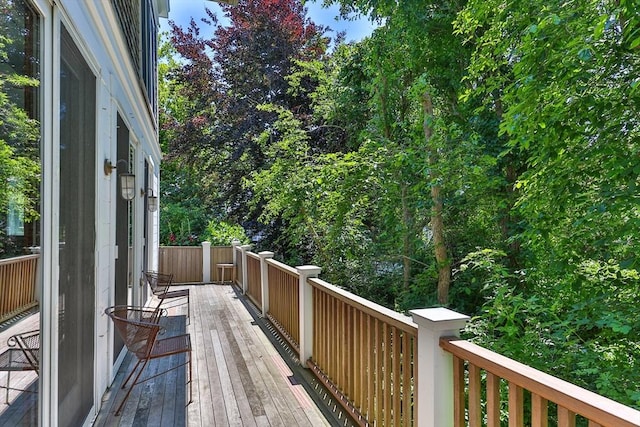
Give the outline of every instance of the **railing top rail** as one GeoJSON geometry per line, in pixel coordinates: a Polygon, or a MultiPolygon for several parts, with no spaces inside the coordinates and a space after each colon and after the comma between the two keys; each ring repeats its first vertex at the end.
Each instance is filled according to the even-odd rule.
{"type": "Polygon", "coordinates": [[[299,275],[298,271],[294,268],[288,265],[278,261],[271,258],[266,260],[267,264],[292,275],[299,277],[299,275]]]}
{"type": "Polygon", "coordinates": [[[309,278],[308,281],[309,284],[326,292],[345,302],[354,306],[372,316],[413,335],[417,335],[417,326],[410,317],[397,312],[358,296],[350,292],[317,278],[309,278]]]}
{"type": "Polygon", "coordinates": [[[247,250],[246,255],[249,257],[259,260],[260,258],[258,254],[248,251],[247,250]]]}
{"type": "Polygon", "coordinates": [[[158,247],[161,249],[169,248],[170,249],[191,250],[202,250],[202,246],[182,246],[166,245],[162,245],[158,247]]]}
{"type": "Polygon", "coordinates": [[[573,412],[581,415],[601,425],[613,425],[621,427],[640,427],[640,411],[631,408],[526,365],[467,341],[451,337],[447,337],[440,340],[440,345],[443,349],[464,360],[468,361],[474,365],[530,391],[573,412]]]}
{"type": "Polygon", "coordinates": [[[16,263],[17,262],[25,261],[37,258],[41,255],[37,254],[28,254],[30,255],[25,255],[16,257],[1,259],[0,260],[0,265],[16,263]]]}

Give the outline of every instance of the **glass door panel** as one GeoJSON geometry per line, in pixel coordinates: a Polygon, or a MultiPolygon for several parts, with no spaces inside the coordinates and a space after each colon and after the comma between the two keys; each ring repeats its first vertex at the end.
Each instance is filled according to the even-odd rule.
{"type": "Polygon", "coordinates": [[[61,31],[60,83],[60,199],[59,252],[58,365],[59,426],[82,425],[93,405],[95,286],[95,220],[96,96],[96,79],[64,26],[61,31]]]}

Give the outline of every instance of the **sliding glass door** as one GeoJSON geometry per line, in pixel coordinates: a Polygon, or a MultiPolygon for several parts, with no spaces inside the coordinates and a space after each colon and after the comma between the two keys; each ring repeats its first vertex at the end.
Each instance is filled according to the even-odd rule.
{"type": "Polygon", "coordinates": [[[60,426],[82,425],[93,404],[94,361],[95,275],[95,261],[96,117],[96,78],[66,29],[61,28],[60,66],[60,188],[59,211],[59,292],[58,315],[58,402],[60,426]]]}

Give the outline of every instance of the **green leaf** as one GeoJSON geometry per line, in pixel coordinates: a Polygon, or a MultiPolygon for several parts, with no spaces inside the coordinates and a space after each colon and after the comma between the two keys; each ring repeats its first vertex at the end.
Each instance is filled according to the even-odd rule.
{"type": "Polygon", "coordinates": [[[583,61],[588,61],[592,58],[593,54],[590,48],[586,47],[584,48],[582,48],[578,53],[578,57],[583,61]]]}

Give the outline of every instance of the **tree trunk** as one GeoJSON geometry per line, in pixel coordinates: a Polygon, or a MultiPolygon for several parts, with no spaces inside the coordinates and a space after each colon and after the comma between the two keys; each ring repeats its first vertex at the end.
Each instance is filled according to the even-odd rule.
{"type": "Polygon", "coordinates": [[[444,235],[443,208],[443,203],[441,193],[442,189],[440,184],[437,184],[439,176],[435,167],[438,161],[438,149],[430,143],[433,133],[433,129],[430,124],[430,120],[433,116],[433,105],[430,93],[425,92],[423,96],[423,110],[424,116],[423,129],[429,157],[431,188],[431,196],[433,204],[431,216],[431,229],[433,237],[438,274],[438,302],[443,305],[447,305],[451,277],[450,260],[448,256],[444,235]]]}
{"type": "MultiPolygon", "coordinates": [[[[513,154],[508,154],[505,158],[506,164],[504,170],[506,184],[505,189],[505,205],[501,213],[499,223],[504,242],[511,241],[508,245],[508,257],[509,267],[513,270],[519,269],[520,247],[520,241],[514,238],[514,233],[518,232],[514,229],[518,219],[514,217],[513,209],[517,196],[515,193],[515,185],[518,178],[518,174],[516,164],[516,159],[513,154]]],[[[498,120],[502,123],[503,117],[503,109],[502,102],[498,94],[494,94],[495,104],[495,109],[498,120]]]]}
{"type": "Polygon", "coordinates": [[[412,229],[412,214],[409,206],[407,192],[407,183],[401,183],[401,194],[402,212],[404,229],[403,232],[403,281],[404,289],[408,290],[410,285],[411,269],[411,259],[413,256],[410,233],[412,229]]]}

